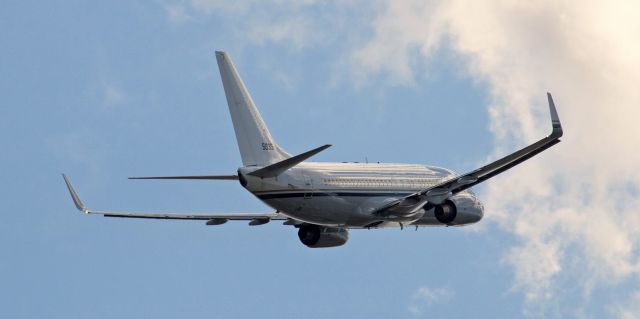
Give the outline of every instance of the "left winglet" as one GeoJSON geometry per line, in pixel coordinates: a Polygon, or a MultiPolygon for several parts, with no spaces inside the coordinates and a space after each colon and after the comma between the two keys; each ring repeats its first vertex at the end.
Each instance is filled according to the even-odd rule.
{"type": "Polygon", "coordinates": [[[88,210],[84,205],[80,199],[77,193],[73,187],[70,181],[65,174],[62,174],[64,180],[67,186],[69,192],[72,198],[77,209],[85,213],[88,213],[88,210]]]}
{"type": "Polygon", "coordinates": [[[247,175],[255,176],[263,178],[271,177],[275,177],[279,175],[285,171],[297,165],[305,160],[322,151],[330,147],[330,143],[298,155],[289,158],[279,162],[267,166],[252,172],[247,175]]]}

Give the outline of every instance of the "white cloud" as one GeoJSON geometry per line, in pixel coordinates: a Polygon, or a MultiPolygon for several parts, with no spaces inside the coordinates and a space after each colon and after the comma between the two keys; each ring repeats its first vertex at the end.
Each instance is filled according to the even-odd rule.
{"type": "Polygon", "coordinates": [[[515,275],[514,288],[524,293],[528,301],[538,305],[552,302],[562,293],[555,284],[557,279],[564,278],[579,286],[587,299],[594,287],[609,287],[627,279],[636,279],[639,272],[640,224],[640,199],[637,194],[640,187],[640,153],[636,149],[640,142],[640,127],[635,123],[640,114],[640,91],[636,88],[640,75],[640,4],[623,1],[585,1],[577,5],[572,1],[546,1],[530,2],[508,1],[453,1],[425,4],[421,1],[388,1],[382,14],[373,22],[374,35],[352,54],[356,74],[389,73],[398,81],[410,83],[417,72],[415,59],[427,59],[439,46],[446,45],[465,60],[470,76],[489,85],[492,101],[490,106],[491,126],[497,145],[496,154],[505,154],[516,144],[525,145],[548,133],[549,127],[544,95],[546,89],[554,92],[566,133],[563,142],[550,151],[488,184],[485,196],[489,219],[517,238],[517,243],[509,249],[504,261],[513,267],[515,275]]]}
{"type": "Polygon", "coordinates": [[[413,315],[420,315],[424,313],[430,307],[435,304],[439,304],[446,303],[450,301],[454,294],[450,289],[446,288],[439,288],[419,287],[410,297],[410,302],[408,307],[408,311],[413,315]]]}
{"type": "Polygon", "coordinates": [[[609,307],[609,312],[618,318],[623,319],[634,319],[638,318],[638,314],[640,314],[640,291],[637,291],[630,296],[626,304],[615,304],[609,307]]]}

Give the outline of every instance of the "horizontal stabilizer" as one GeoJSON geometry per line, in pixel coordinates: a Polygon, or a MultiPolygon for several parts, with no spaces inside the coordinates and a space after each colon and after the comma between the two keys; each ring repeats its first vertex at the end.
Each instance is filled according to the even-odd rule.
{"type": "Polygon", "coordinates": [[[323,146],[322,146],[304,153],[297,155],[276,163],[262,168],[252,172],[247,175],[250,175],[264,178],[271,177],[275,177],[279,175],[285,171],[297,165],[305,160],[322,151],[330,147],[332,145],[328,144],[323,146]]]}
{"type": "Polygon", "coordinates": [[[239,179],[237,175],[201,175],[197,176],[165,176],[143,177],[130,177],[127,179],[151,179],[174,180],[237,180],[239,179]]]}

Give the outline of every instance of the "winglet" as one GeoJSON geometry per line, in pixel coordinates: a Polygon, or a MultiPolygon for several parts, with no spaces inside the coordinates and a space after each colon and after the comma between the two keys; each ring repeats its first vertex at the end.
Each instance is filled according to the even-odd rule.
{"type": "Polygon", "coordinates": [[[555,138],[559,138],[563,136],[563,132],[562,128],[553,99],[551,93],[547,92],[548,101],[550,112],[552,123],[552,132],[551,136],[555,138]]]}
{"type": "Polygon", "coordinates": [[[72,198],[77,209],[85,213],[88,213],[88,210],[81,201],[70,181],[65,174],[62,174],[64,180],[66,184],[72,198]]]}

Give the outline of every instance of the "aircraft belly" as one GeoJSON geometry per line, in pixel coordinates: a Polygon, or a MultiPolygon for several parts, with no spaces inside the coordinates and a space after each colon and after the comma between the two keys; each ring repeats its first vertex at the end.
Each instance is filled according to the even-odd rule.
{"type": "Polygon", "coordinates": [[[310,197],[280,198],[261,199],[268,205],[296,219],[310,223],[322,225],[333,226],[361,227],[370,224],[379,220],[379,217],[375,217],[371,213],[376,209],[394,198],[387,197],[345,196],[334,196],[328,195],[320,196],[316,195],[310,197]]]}

